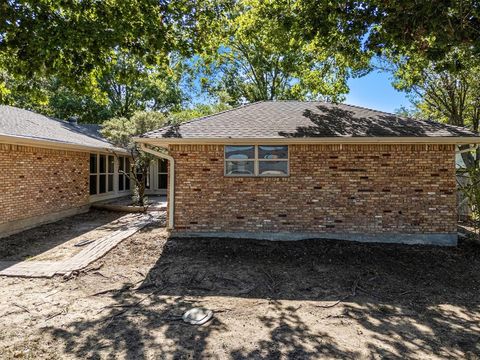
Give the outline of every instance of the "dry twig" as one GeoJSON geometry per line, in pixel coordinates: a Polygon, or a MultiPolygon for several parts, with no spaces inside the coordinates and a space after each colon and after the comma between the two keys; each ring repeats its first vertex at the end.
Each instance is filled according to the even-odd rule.
{"type": "Polygon", "coordinates": [[[352,286],[352,290],[350,294],[346,295],[334,303],[333,304],[325,305],[316,305],[316,307],[326,308],[330,308],[334,307],[344,301],[352,297],[356,296],[356,292],[358,287],[358,285],[360,278],[357,278],[354,282],[352,286]]]}

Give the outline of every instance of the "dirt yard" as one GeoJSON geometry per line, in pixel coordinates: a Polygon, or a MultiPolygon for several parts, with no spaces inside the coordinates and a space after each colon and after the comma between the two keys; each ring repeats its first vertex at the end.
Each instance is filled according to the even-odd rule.
{"type": "MultiPolygon", "coordinates": [[[[226,359],[299,359],[334,358],[371,359],[422,359],[443,358],[480,359],[480,245],[466,241],[457,248],[443,248],[362,244],[319,240],[287,243],[208,239],[168,240],[163,228],[148,227],[126,240],[106,256],[82,272],[68,278],[36,279],[0,278],[0,358],[63,359],[75,358],[88,359],[196,359],[203,358],[226,359]],[[214,319],[202,327],[184,324],[179,318],[184,311],[195,306],[202,306],[214,310],[214,319]]],[[[0,245],[0,259],[11,256],[11,251],[0,245]]]]}

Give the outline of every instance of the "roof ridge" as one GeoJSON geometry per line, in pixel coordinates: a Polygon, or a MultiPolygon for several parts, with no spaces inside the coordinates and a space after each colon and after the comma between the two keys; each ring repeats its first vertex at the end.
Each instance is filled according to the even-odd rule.
{"type": "Polygon", "coordinates": [[[267,102],[264,100],[260,100],[262,101],[257,101],[245,104],[240,105],[236,107],[211,114],[206,115],[196,118],[182,122],[178,124],[172,124],[164,126],[158,129],[153,130],[143,134],[140,136],[142,137],[146,136],[152,133],[155,133],[163,129],[169,128],[176,125],[181,125],[188,124],[202,120],[204,120],[211,117],[230,112],[248,107],[252,105],[258,104],[263,102],[267,102]]]}
{"type": "MultiPolygon", "coordinates": [[[[393,113],[380,110],[378,110],[362,106],[344,103],[336,103],[338,104],[332,103],[335,105],[343,105],[360,109],[368,110],[374,112],[379,113],[396,116],[397,117],[401,117],[410,119],[414,119],[413,118],[405,117],[405,116],[393,113]]],[[[416,120],[415,118],[414,120],[416,120]]]]}

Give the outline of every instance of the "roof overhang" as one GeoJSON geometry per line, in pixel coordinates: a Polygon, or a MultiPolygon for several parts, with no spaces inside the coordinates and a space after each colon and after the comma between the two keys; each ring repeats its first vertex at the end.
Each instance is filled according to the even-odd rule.
{"type": "Polygon", "coordinates": [[[17,136],[14,135],[0,134],[0,143],[5,143],[17,145],[36,147],[46,148],[53,149],[74,151],[85,152],[97,151],[108,152],[113,152],[123,154],[130,154],[127,150],[119,148],[113,147],[103,147],[89,146],[71,143],[57,141],[45,139],[41,139],[17,136]]]}
{"type": "Polygon", "coordinates": [[[480,144],[480,137],[473,137],[341,137],[309,138],[147,138],[135,137],[133,140],[138,143],[141,143],[164,147],[170,145],[192,144],[201,145],[247,144],[453,144],[457,145],[466,144],[480,144]]]}

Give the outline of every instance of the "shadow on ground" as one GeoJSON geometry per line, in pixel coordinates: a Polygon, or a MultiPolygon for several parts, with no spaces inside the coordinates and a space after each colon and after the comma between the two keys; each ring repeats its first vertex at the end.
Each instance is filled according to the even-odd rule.
{"type": "MultiPolygon", "coordinates": [[[[100,227],[105,232],[109,231],[109,223],[116,220],[125,215],[125,213],[92,210],[88,213],[77,215],[63,219],[53,223],[43,225],[0,239],[0,260],[11,261],[20,261],[37,256],[57,247],[100,227]]],[[[112,227],[112,231],[117,228],[112,227]]]]}
{"type": "MultiPolygon", "coordinates": [[[[49,333],[63,341],[67,353],[80,357],[100,358],[105,350],[114,357],[116,352],[123,352],[129,359],[143,359],[152,354],[175,358],[206,358],[262,359],[356,358],[362,357],[399,359],[426,357],[474,357],[480,355],[480,246],[473,242],[464,242],[457,248],[364,244],[320,240],[282,243],[250,241],[207,239],[171,239],[163,243],[160,255],[142,282],[136,286],[120,289],[111,295],[114,302],[100,317],[73,322],[59,328],[48,328],[49,333]],[[185,324],[178,319],[186,309],[201,305],[212,308],[216,314],[213,321],[200,327],[185,324]]],[[[132,255],[132,263],[139,261],[140,253],[132,255]]]]}

